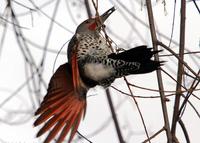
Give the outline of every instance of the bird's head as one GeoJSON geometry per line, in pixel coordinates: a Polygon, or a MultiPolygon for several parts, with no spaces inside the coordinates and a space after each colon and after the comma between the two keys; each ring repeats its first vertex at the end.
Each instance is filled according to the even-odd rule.
{"type": "Polygon", "coordinates": [[[95,33],[99,31],[103,25],[103,24],[110,15],[115,11],[115,7],[113,7],[111,8],[101,15],[101,16],[93,18],[90,18],[84,21],[77,27],[76,32],[77,33],[95,33]]]}

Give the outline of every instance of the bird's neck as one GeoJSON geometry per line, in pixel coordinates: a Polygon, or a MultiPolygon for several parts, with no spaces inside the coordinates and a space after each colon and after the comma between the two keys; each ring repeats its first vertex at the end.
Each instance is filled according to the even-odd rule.
{"type": "Polygon", "coordinates": [[[81,37],[85,35],[89,35],[94,38],[99,38],[100,37],[100,33],[98,31],[95,31],[91,32],[80,32],[75,34],[80,36],[77,37],[81,37]]]}

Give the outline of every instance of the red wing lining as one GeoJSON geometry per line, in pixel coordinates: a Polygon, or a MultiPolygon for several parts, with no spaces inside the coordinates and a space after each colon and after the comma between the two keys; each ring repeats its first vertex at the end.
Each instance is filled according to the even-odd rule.
{"type": "Polygon", "coordinates": [[[55,138],[58,133],[59,135],[58,140],[55,142],[60,143],[65,139],[71,128],[71,133],[69,141],[70,143],[77,130],[81,119],[86,108],[86,101],[83,97],[78,96],[74,89],[74,85],[75,87],[80,86],[78,69],[76,60],[72,60],[75,65],[75,70],[73,70],[74,75],[72,80],[72,76],[67,68],[66,64],[60,66],[51,79],[47,93],[48,94],[44,97],[44,101],[41,103],[41,107],[37,110],[35,114],[39,116],[33,125],[37,126],[42,123],[44,123],[44,125],[40,130],[37,135],[37,137],[41,136],[42,135],[46,132],[51,129],[51,130],[46,139],[43,143],[48,143],[53,139],[55,138]]]}

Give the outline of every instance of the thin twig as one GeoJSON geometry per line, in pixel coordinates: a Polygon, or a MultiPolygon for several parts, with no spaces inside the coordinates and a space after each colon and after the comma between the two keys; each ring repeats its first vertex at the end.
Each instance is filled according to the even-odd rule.
{"type": "MultiPolygon", "coordinates": [[[[194,51],[190,52],[184,52],[184,55],[196,54],[200,54],[200,51],[194,51]]],[[[159,57],[165,57],[174,56],[174,54],[161,54],[163,55],[159,55],[159,57]]],[[[174,53],[178,56],[180,55],[178,53],[174,53]]]]}
{"type": "Polygon", "coordinates": [[[178,59],[179,61],[180,62],[193,74],[199,79],[200,79],[200,77],[188,64],[184,61],[180,59],[179,55],[176,54],[176,53],[163,43],[159,41],[156,41],[158,45],[162,46],[163,48],[167,50],[174,55],[174,57],[178,59]]]}
{"type": "MultiPolygon", "coordinates": [[[[1,37],[0,44],[0,58],[1,58],[3,46],[5,39],[7,31],[8,26],[7,22],[5,22],[3,30],[1,37]]],[[[4,12],[5,16],[5,19],[9,18],[8,17],[8,11],[6,6],[5,10],[5,14],[4,12]]]]}
{"type": "MultiPolygon", "coordinates": [[[[179,112],[182,111],[182,106],[186,104],[187,101],[191,106],[192,108],[200,119],[200,115],[197,110],[194,106],[189,100],[190,99],[184,99],[184,100],[179,110],[179,112]]],[[[200,100],[198,96],[197,98],[197,95],[194,94],[190,91],[194,91],[197,85],[197,83],[195,87],[192,86],[190,87],[193,87],[192,90],[188,90],[185,86],[181,85],[183,89],[184,88],[186,90],[181,92],[191,92],[191,93],[193,96],[194,97],[198,99],[199,100],[200,100]]],[[[174,81],[178,84],[181,84],[177,82],[176,79],[175,79],[168,73],[164,70],[162,69],[163,72],[167,75],[174,81]]],[[[188,96],[185,97],[183,94],[180,95],[184,98],[188,98],[188,96]]],[[[179,114],[180,116],[180,113],[179,114]]]]}
{"type": "MultiPolygon", "coordinates": [[[[128,84],[134,87],[139,88],[145,90],[157,92],[160,92],[160,90],[156,89],[148,88],[140,86],[130,83],[128,84]]],[[[170,90],[165,90],[161,92],[165,92],[168,93],[166,92],[170,93],[174,93],[176,91],[170,90]]]]}
{"type": "Polygon", "coordinates": [[[77,134],[82,138],[83,138],[90,143],[92,143],[92,141],[91,141],[83,135],[78,131],[77,130],[77,134]]]}
{"type": "Polygon", "coordinates": [[[173,16],[172,23],[171,36],[170,37],[169,46],[168,47],[172,46],[171,45],[172,40],[174,31],[175,15],[176,15],[176,0],[174,2],[173,16]]]}
{"type": "MultiPolygon", "coordinates": [[[[191,85],[185,98],[181,105],[178,113],[177,118],[179,117],[180,119],[179,115],[180,117],[180,114],[183,114],[183,110],[185,107],[187,103],[187,102],[192,94],[194,90],[195,88],[196,90],[196,88],[200,82],[200,80],[194,80],[191,85]],[[195,83],[196,81],[196,85],[195,83]]],[[[199,75],[200,73],[200,69],[198,73],[199,75]]]]}
{"type": "Polygon", "coordinates": [[[39,7],[31,0],[29,0],[30,2],[35,8],[36,9],[40,12],[46,17],[51,20],[57,25],[66,31],[67,31],[72,34],[75,33],[69,29],[54,19],[51,18],[53,17],[51,17],[42,10],[39,8],[41,7],[39,7]]]}
{"type": "MultiPolygon", "coordinates": [[[[131,96],[134,96],[136,98],[141,98],[145,99],[146,97],[146,99],[151,98],[160,98],[160,96],[142,96],[132,95],[122,91],[123,90],[120,90],[117,88],[113,86],[111,86],[112,88],[121,93],[125,95],[133,97],[131,96]]],[[[173,94],[169,94],[164,97],[167,97],[175,95],[174,92],[173,94]]],[[[167,100],[167,99],[168,98],[164,99],[167,100]]],[[[158,91],[159,93],[159,90],[158,91]]]]}
{"type": "MultiPolygon", "coordinates": [[[[150,140],[157,136],[158,135],[166,129],[164,127],[162,128],[154,134],[149,138],[150,140]]],[[[148,139],[147,139],[142,142],[143,143],[145,143],[149,141],[148,139]]]]}
{"type": "Polygon", "coordinates": [[[196,2],[196,0],[192,0],[199,13],[200,15],[200,10],[196,2]]]}
{"type": "Polygon", "coordinates": [[[147,129],[143,116],[139,106],[136,99],[135,98],[131,89],[128,83],[128,81],[125,76],[124,79],[127,84],[127,86],[131,95],[131,96],[133,99],[137,109],[139,113],[140,117],[142,121],[143,126],[145,131],[145,133],[149,142],[150,143],[151,143],[147,129]]]}

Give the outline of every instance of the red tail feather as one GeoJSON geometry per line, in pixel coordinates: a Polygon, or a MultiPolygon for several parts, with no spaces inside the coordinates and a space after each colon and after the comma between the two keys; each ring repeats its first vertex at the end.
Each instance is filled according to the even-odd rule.
{"type": "MultiPolygon", "coordinates": [[[[42,123],[46,122],[42,128],[40,130],[37,135],[37,137],[41,136],[42,135],[47,131],[52,128],[51,132],[49,134],[44,142],[45,143],[49,143],[60,131],[60,134],[58,138],[57,143],[61,143],[64,139],[71,129],[71,133],[69,141],[70,143],[77,130],[81,119],[85,111],[86,107],[86,102],[85,98],[80,96],[75,93],[72,76],[69,69],[66,64],[60,66],[51,79],[50,82],[47,94],[44,98],[43,102],[41,104],[40,108],[36,111],[35,115],[40,115],[34,123],[35,127],[36,126],[42,123]]],[[[77,82],[79,79],[76,78],[75,81],[77,82]]]]}

